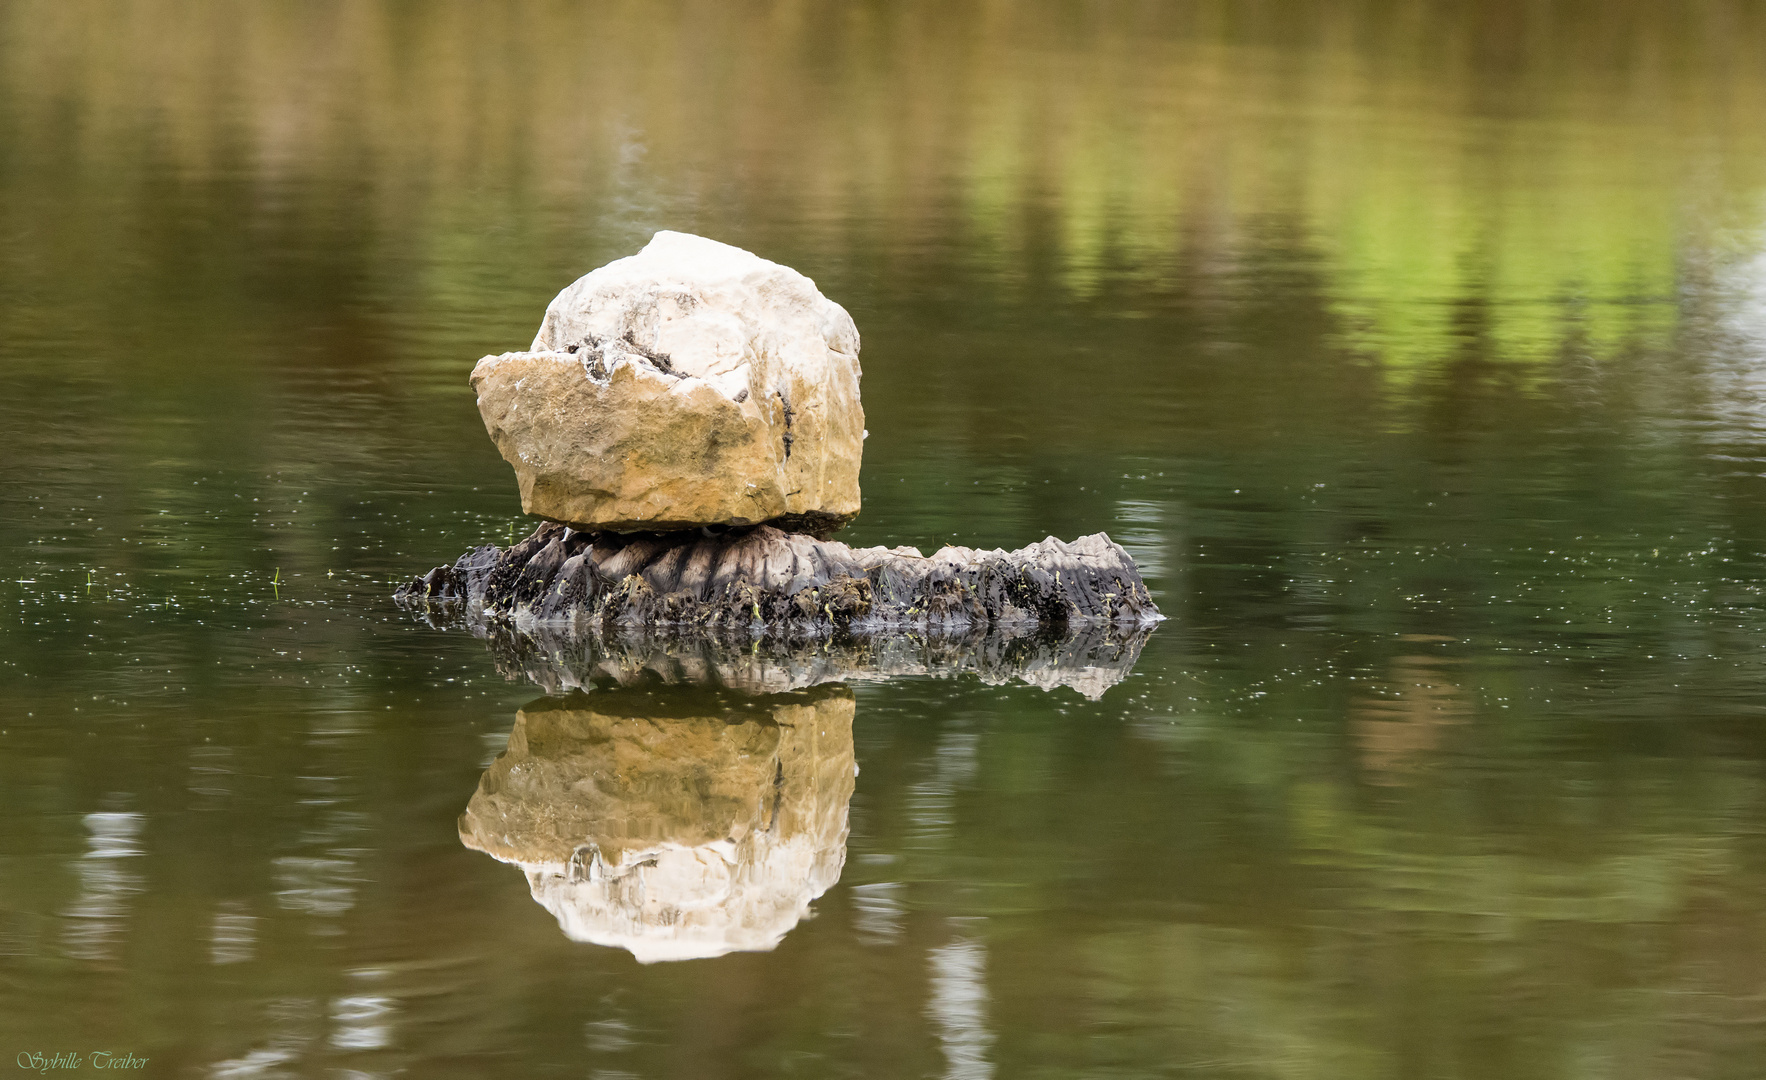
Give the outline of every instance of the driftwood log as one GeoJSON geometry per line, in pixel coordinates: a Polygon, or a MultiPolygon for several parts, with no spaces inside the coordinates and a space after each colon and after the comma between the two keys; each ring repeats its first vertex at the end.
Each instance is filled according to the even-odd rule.
{"type": "Polygon", "coordinates": [[[717,532],[702,530],[648,534],[591,533],[548,522],[511,548],[481,547],[398,588],[403,601],[459,601],[484,617],[521,628],[538,623],[583,628],[716,629],[748,632],[752,636],[819,637],[904,631],[1055,630],[1093,624],[1138,628],[1161,618],[1129,554],[1100,532],[1067,544],[1052,537],[1014,552],[947,547],[928,557],[911,548],[859,548],[763,526],[717,532]]]}
{"type": "Polygon", "coordinates": [[[1153,624],[1161,619],[1129,555],[1101,533],[1067,544],[1052,538],[1013,552],[948,547],[927,558],[910,548],[859,549],[765,526],[717,533],[591,534],[548,523],[511,548],[481,547],[398,588],[397,599],[434,626],[466,628],[486,641],[505,676],[528,679],[550,692],[650,682],[714,685],[752,692],[779,692],[827,683],[911,675],[972,675],[991,683],[1022,681],[1048,689],[1067,685],[1094,699],[1129,673],[1153,624]]]}

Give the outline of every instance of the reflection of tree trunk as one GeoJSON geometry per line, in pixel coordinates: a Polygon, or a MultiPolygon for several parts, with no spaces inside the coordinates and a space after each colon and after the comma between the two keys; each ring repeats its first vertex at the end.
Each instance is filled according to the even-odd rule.
{"type": "Polygon", "coordinates": [[[535,899],[553,913],[571,938],[625,948],[645,962],[771,949],[807,912],[808,905],[838,879],[844,860],[848,809],[856,776],[852,740],[853,694],[831,685],[814,691],[757,699],[733,699],[699,691],[615,692],[538,702],[519,713],[506,750],[487,769],[459,824],[463,844],[525,869],[535,899]]]}
{"type": "Polygon", "coordinates": [[[1449,666],[1459,662],[1445,657],[1410,655],[1393,658],[1386,684],[1390,696],[1355,699],[1350,708],[1350,729],[1360,749],[1360,762],[1373,782],[1390,785],[1406,783],[1431,751],[1439,747],[1449,726],[1465,722],[1471,715],[1471,706],[1462,688],[1446,674],[1449,666]]]}

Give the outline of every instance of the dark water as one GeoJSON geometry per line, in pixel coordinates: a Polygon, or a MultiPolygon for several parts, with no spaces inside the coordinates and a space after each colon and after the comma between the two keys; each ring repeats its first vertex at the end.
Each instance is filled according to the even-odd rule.
{"type": "MultiPolygon", "coordinates": [[[[1766,7],[1743,2],[923,3],[425,4],[16,1],[0,7],[0,1063],[21,1052],[132,1053],[160,1076],[1748,1077],[1766,1056],[1766,7]],[[1013,545],[1105,529],[1133,550],[1166,614],[1132,676],[1102,696],[930,677],[853,685],[849,756],[857,767],[837,879],[772,950],[641,965],[626,949],[571,941],[518,869],[463,844],[458,820],[518,722],[601,707],[502,680],[478,640],[423,628],[390,604],[389,582],[527,526],[464,381],[477,356],[525,344],[555,290],[666,226],[709,234],[801,269],[852,312],[864,338],[865,506],[851,543],[1013,545]]],[[[779,741],[765,718],[626,701],[622,722],[779,741]]]]}

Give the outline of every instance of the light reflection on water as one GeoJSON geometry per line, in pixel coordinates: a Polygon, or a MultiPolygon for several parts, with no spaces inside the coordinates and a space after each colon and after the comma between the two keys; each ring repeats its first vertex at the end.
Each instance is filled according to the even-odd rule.
{"type": "Polygon", "coordinates": [[[1358,3],[1012,6],[247,4],[23,2],[0,16],[0,724],[0,1025],[19,1047],[132,1049],[169,1075],[524,1075],[561,1067],[606,1076],[1751,1075],[1766,1048],[1766,808],[1762,294],[1766,23],[1758,5],[1358,3]],[[459,821],[537,690],[502,678],[479,640],[423,626],[389,604],[389,583],[515,529],[517,498],[464,386],[475,357],[525,340],[558,287],[664,226],[700,230],[801,268],[853,313],[865,337],[866,505],[850,543],[1007,546],[1105,529],[1132,549],[1167,616],[1126,679],[1048,688],[959,677],[854,682],[844,861],[770,948],[661,965],[567,938],[521,874],[461,844],[459,821]]]}
{"type": "Polygon", "coordinates": [[[931,951],[932,993],[927,1012],[939,1029],[940,1039],[948,1064],[944,1075],[952,1080],[986,1080],[995,1074],[986,1056],[992,1039],[987,1026],[988,992],[987,988],[985,948],[979,941],[960,938],[931,951]]]}
{"type": "Polygon", "coordinates": [[[90,835],[88,851],[75,864],[80,883],[79,896],[67,910],[66,954],[79,960],[101,961],[115,959],[116,942],[123,935],[129,895],[142,891],[142,880],[124,860],[146,854],[136,842],[145,822],[140,814],[121,812],[87,814],[83,821],[90,835]]]}

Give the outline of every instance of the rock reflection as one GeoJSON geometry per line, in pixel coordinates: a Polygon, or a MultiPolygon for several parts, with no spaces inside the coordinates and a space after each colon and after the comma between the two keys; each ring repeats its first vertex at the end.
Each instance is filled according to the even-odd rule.
{"type": "Polygon", "coordinates": [[[519,712],[506,749],[489,766],[458,825],[463,844],[524,869],[533,895],[573,940],[623,948],[645,963],[770,950],[808,913],[808,905],[837,881],[843,867],[855,768],[852,732],[854,696],[844,685],[763,697],[738,697],[699,688],[621,689],[537,701],[519,712]]]}

